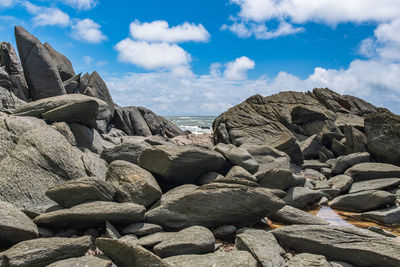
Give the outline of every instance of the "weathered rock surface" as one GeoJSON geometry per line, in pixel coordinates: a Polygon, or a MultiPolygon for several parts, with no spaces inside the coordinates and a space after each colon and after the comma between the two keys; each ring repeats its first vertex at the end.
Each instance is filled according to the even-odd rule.
{"type": "Polygon", "coordinates": [[[106,180],[117,188],[116,198],[118,202],[131,202],[145,206],[149,206],[161,197],[162,191],[153,175],[144,169],[132,163],[118,160],[111,163],[107,172],[106,180]]]}
{"type": "Polygon", "coordinates": [[[116,160],[122,160],[130,162],[136,164],[138,163],[139,156],[141,155],[143,151],[152,147],[146,140],[129,139],[127,140],[123,140],[122,143],[113,147],[104,149],[101,155],[101,157],[109,163],[116,160]]]}
{"type": "Polygon", "coordinates": [[[71,258],[58,261],[51,264],[46,267],[112,267],[113,263],[110,260],[106,259],[96,256],[81,256],[83,257],[75,258],[71,258]]]}
{"type": "Polygon", "coordinates": [[[152,135],[152,133],[146,122],[139,111],[134,105],[130,107],[126,107],[122,108],[120,107],[116,107],[114,117],[112,122],[117,128],[122,130],[128,135],[148,136],[152,135]]]}
{"type": "Polygon", "coordinates": [[[214,150],[218,151],[228,159],[228,161],[235,165],[242,167],[248,171],[249,172],[253,174],[258,171],[259,166],[258,164],[252,157],[246,149],[242,148],[238,148],[233,145],[229,144],[229,145],[221,143],[220,143],[214,147],[214,150]]]}
{"type": "Polygon", "coordinates": [[[385,237],[379,234],[366,230],[353,227],[333,226],[327,226],[288,226],[272,231],[279,242],[287,248],[300,252],[310,253],[323,255],[332,260],[343,261],[359,266],[398,266],[400,263],[400,243],[394,242],[392,238],[385,237]]]}
{"type": "MultiPolygon", "coordinates": [[[[246,180],[253,182],[257,182],[257,180],[253,175],[243,168],[239,166],[233,166],[226,175],[225,178],[229,179],[232,178],[238,178],[246,180]]],[[[223,178],[217,178],[216,181],[221,179],[223,178]]]]}
{"type": "Polygon", "coordinates": [[[224,169],[226,164],[226,160],[221,154],[207,149],[194,146],[182,146],[164,145],[147,149],[139,156],[139,165],[145,169],[160,176],[167,181],[183,184],[188,183],[195,183],[201,174],[211,171],[220,171],[224,169]]]}
{"type": "Polygon", "coordinates": [[[116,190],[113,186],[105,182],[99,180],[95,178],[83,178],[69,181],[50,188],[46,191],[46,195],[62,207],[69,208],[86,202],[97,201],[113,201],[116,190]]]}
{"type": "Polygon", "coordinates": [[[123,228],[122,233],[127,234],[134,234],[138,236],[144,236],[152,234],[158,232],[162,231],[164,229],[160,226],[155,224],[147,223],[133,223],[127,226],[128,227],[123,228]]]}
{"type": "Polygon", "coordinates": [[[173,237],[174,233],[175,232],[156,232],[156,233],[145,236],[139,239],[138,244],[144,247],[152,247],[166,240],[168,240],[173,237]]]}
{"type": "Polygon", "coordinates": [[[63,259],[83,256],[88,250],[92,243],[91,237],[87,236],[76,238],[61,238],[57,237],[51,238],[41,238],[32,240],[24,241],[15,245],[2,253],[5,260],[5,266],[14,267],[41,267],[63,259]]]}
{"type": "Polygon", "coordinates": [[[37,226],[33,223],[29,217],[28,217],[21,211],[11,204],[6,202],[0,201],[0,246],[12,245],[22,241],[36,238],[39,236],[37,226]]]}
{"type": "Polygon", "coordinates": [[[293,187],[288,190],[286,197],[282,199],[289,205],[296,208],[301,209],[314,204],[318,202],[321,198],[323,196],[321,192],[307,188],[303,187],[293,187]]]}
{"type": "Polygon", "coordinates": [[[267,217],[272,220],[276,222],[278,222],[289,225],[295,224],[310,225],[328,225],[329,223],[323,219],[308,213],[301,210],[288,205],[286,205],[281,209],[277,211],[268,214],[267,217]]]}
{"type": "Polygon", "coordinates": [[[366,152],[361,152],[359,153],[355,153],[343,156],[338,157],[332,167],[332,173],[336,174],[340,174],[344,173],[347,169],[355,165],[362,163],[369,162],[370,160],[370,154],[366,152]]]}
{"type": "Polygon", "coordinates": [[[300,147],[302,152],[305,159],[311,159],[318,158],[318,154],[321,149],[322,145],[322,142],[319,136],[317,135],[313,135],[302,142],[300,143],[300,147]]]}
{"type": "Polygon", "coordinates": [[[281,248],[276,239],[271,233],[264,230],[254,229],[248,228],[246,229],[239,229],[239,230],[236,236],[235,243],[237,249],[246,251],[250,252],[253,256],[258,262],[260,266],[282,266],[285,261],[283,257],[285,255],[285,251],[281,248]]]}
{"type": "Polygon", "coordinates": [[[89,79],[89,83],[83,94],[100,99],[107,103],[112,116],[111,115],[110,121],[114,114],[115,106],[111,96],[107,87],[105,83],[98,73],[95,71],[90,75],[89,79]]]}
{"type": "Polygon", "coordinates": [[[332,267],[332,266],[323,255],[318,255],[307,253],[302,253],[296,255],[288,261],[286,266],[289,267],[307,267],[311,266],[316,267],[332,267]]]}
{"type": "Polygon", "coordinates": [[[181,229],[187,227],[195,225],[200,225],[208,227],[247,222],[256,221],[262,218],[271,212],[278,210],[284,206],[284,202],[272,194],[268,189],[260,188],[249,188],[242,186],[238,186],[235,188],[223,188],[213,187],[211,183],[208,187],[201,187],[186,194],[179,195],[169,201],[161,201],[161,205],[153,209],[149,210],[146,214],[146,222],[155,223],[167,228],[181,229]],[[208,215],[213,214],[213,216],[208,215]]]}
{"type": "Polygon", "coordinates": [[[35,218],[34,221],[37,225],[41,225],[51,227],[65,227],[82,228],[97,225],[107,221],[114,223],[129,223],[141,221],[144,217],[145,209],[143,206],[132,203],[122,203],[104,202],[96,201],[75,206],[69,209],[58,210],[42,214],[35,218]]]}
{"type": "Polygon", "coordinates": [[[371,220],[381,224],[388,225],[400,225],[400,207],[390,207],[392,208],[387,208],[385,209],[367,212],[361,214],[359,218],[371,220]]]}
{"type": "Polygon", "coordinates": [[[143,107],[137,107],[143,118],[147,124],[150,130],[153,135],[159,135],[164,137],[171,138],[181,135],[184,135],[184,133],[180,128],[170,121],[161,116],[156,115],[155,113],[150,110],[143,107]]]}
{"type": "Polygon", "coordinates": [[[51,45],[46,42],[44,45],[52,59],[55,65],[56,66],[62,80],[63,81],[65,81],[75,76],[75,72],[73,68],[72,64],[68,58],[59,52],[54,49],[51,45]]]}
{"type": "Polygon", "coordinates": [[[48,97],[66,94],[66,92],[62,84],[62,81],[54,62],[47,50],[36,37],[27,32],[24,28],[17,26],[15,29],[15,36],[19,54],[28,86],[30,94],[34,100],[36,100],[48,97]]]}
{"type": "Polygon", "coordinates": [[[351,176],[354,182],[358,182],[368,180],[387,178],[400,177],[400,167],[389,164],[381,163],[360,163],[346,170],[345,175],[351,176]]]}
{"type": "Polygon", "coordinates": [[[395,195],[385,191],[373,190],[369,190],[367,191],[363,191],[355,193],[343,195],[338,197],[334,199],[329,203],[330,207],[335,209],[359,212],[371,210],[386,206],[386,205],[390,206],[394,205],[396,199],[395,195]]]}
{"type": "Polygon", "coordinates": [[[272,169],[274,170],[269,170],[263,173],[260,173],[257,177],[261,186],[264,187],[272,189],[277,189],[285,191],[290,188],[292,187],[299,186],[303,186],[305,182],[305,178],[303,177],[295,177],[289,170],[281,169],[272,169]]]}
{"type": "Polygon", "coordinates": [[[202,254],[211,252],[214,250],[215,240],[214,236],[212,232],[206,228],[201,226],[192,226],[173,234],[169,239],[165,240],[154,246],[153,250],[156,254],[162,258],[170,257],[178,255],[191,254],[202,254]]]}
{"type": "Polygon", "coordinates": [[[383,190],[392,188],[397,186],[400,185],[400,178],[383,178],[381,179],[369,180],[367,181],[354,183],[351,187],[349,191],[349,193],[354,193],[362,191],[371,190],[383,190]]]}

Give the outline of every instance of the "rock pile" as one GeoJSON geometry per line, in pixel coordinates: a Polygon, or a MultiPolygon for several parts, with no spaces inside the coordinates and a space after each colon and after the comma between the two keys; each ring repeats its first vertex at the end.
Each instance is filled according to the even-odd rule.
{"type": "Polygon", "coordinates": [[[369,230],[337,225],[304,211],[324,204],[339,210],[357,212],[353,217],[392,227],[400,225],[400,177],[398,121],[399,117],[355,97],[339,95],[327,89],[316,89],[309,93],[285,92],[265,98],[257,95],[221,114],[214,122],[214,146],[206,146],[172,138],[185,133],[169,121],[142,107],[121,108],[114,104],[106,85],[97,72],[81,75],[75,73],[70,61],[47,43],[43,44],[21,27],[16,27],[16,37],[20,60],[10,43],[2,43],[0,53],[0,143],[0,267],[23,266],[118,266],[122,267],[181,266],[391,266],[400,266],[400,243],[397,237],[376,227],[369,230]],[[275,230],[271,220],[284,226],[275,230]]]}

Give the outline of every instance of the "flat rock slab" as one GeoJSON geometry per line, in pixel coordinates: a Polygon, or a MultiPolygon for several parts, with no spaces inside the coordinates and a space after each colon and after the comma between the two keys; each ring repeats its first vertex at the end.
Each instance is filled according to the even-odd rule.
{"type": "Polygon", "coordinates": [[[286,190],[292,187],[305,185],[304,184],[305,182],[305,178],[301,179],[294,176],[291,172],[291,171],[284,169],[276,169],[272,170],[269,170],[265,172],[259,174],[257,177],[261,186],[264,187],[272,189],[286,190]]]}
{"type": "Polygon", "coordinates": [[[191,145],[186,146],[163,145],[147,149],[141,154],[138,161],[140,166],[147,170],[160,176],[167,181],[181,184],[192,183],[196,182],[200,175],[212,171],[222,171],[226,165],[226,160],[220,153],[210,150],[191,145]]]}
{"type": "Polygon", "coordinates": [[[120,144],[109,148],[105,148],[102,152],[101,156],[106,162],[110,163],[117,160],[121,160],[133,163],[137,165],[139,157],[143,151],[152,147],[150,144],[143,140],[127,140],[129,141],[124,141],[120,144]]]}
{"type": "Polygon", "coordinates": [[[159,257],[151,252],[140,246],[132,243],[118,240],[114,239],[104,238],[97,238],[95,241],[95,246],[98,248],[106,255],[116,264],[120,267],[147,266],[145,267],[173,267],[165,262],[159,257]]]}
{"type": "Polygon", "coordinates": [[[46,267],[112,267],[113,263],[109,260],[101,258],[97,256],[81,256],[83,257],[75,258],[71,258],[58,261],[51,264],[46,267]]]}
{"type": "Polygon", "coordinates": [[[317,190],[313,190],[308,188],[302,187],[293,187],[288,190],[287,195],[283,199],[287,204],[293,207],[301,209],[314,204],[320,200],[323,196],[322,193],[317,190]]]}
{"type": "Polygon", "coordinates": [[[323,219],[301,210],[288,205],[286,205],[286,206],[279,210],[275,212],[268,214],[267,217],[272,220],[276,222],[280,222],[281,223],[290,225],[294,224],[309,225],[327,225],[330,223],[323,219]]]}
{"type": "Polygon", "coordinates": [[[96,225],[109,221],[113,223],[129,223],[141,221],[144,218],[145,208],[140,205],[132,203],[124,203],[104,202],[98,201],[78,205],[68,209],[59,210],[42,214],[35,218],[34,221],[36,224],[50,227],[70,227],[79,228],[96,225]]]}
{"type": "Polygon", "coordinates": [[[258,262],[262,266],[282,266],[285,262],[284,258],[285,252],[280,246],[277,241],[275,237],[271,233],[264,230],[247,228],[245,229],[239,229],[236,236],[235,245],[237,249],[250,252],[253,256],[258,262]]]}
{"type": "Polygon", "coordinates": [[[158,232],[162,231],[164,229],[160,226],[155,224],[147,223],[133,223],[123,228],[122,233],[127,234],[134,234],[138,236],[144,236],[152,234],[158,232]]]}
{"type": "Polygon", "coordinates": [[[37,226],[32,222],[32,220],[21,211],[11,204],[6,202],[0,201],[0,245],[4,245],[6,246],[15,244],[25,240],[33,239],[39,237],[37,226]]]}
{"type": "Polygon", "coordinates": [[[92,244],[91,236],[84,236],[77,238],[62,238],[58,237],[48,238],[41,238],[32,240],[24,241],[15,245],[2,253],[3,257],[5,258],[6,266],[13,267],[41,267],[63,259],[83,256],[88,250],[92,244]]]}
{"type": "Polygon", "coordinates": [[[257,262],[249,252],[245,251],[232,251],[227,253],[223,252],[218,252],[201,255],[183,255],[171,257],[163,259],[168,263],[176,267],[208,267],[212,266],[225,267],[244,267],[242,266],[251,267],[257,267],[257,262]]]}
{"type": "Polygon", "coordinates": [[[185,228],[190,226],[199,225],[207,227],[211,227],[223,225],[258,221],[269,213],[278,210],[284,206],[284,202],[276,196],[272,194],[270,190],[262,188],[252,188],[243,186],[235,185],[235,187],[214,187],[210,184],[198,188],[186,194],[182,194],[171,201],[166,201],[156,208],[149,210],[146,214],[146,222],[158,224],[166,228],[179,229],[185,228]]]}
{"type": "Polygon", "coordinates": [[[347,262],[359,266],[383,266],[394,267],[400,265],[400,242],[394,242],[392,238],[385,237],[379,234],[366,230],[354,227],[332,226],[303,226],[298,225],[294,226],[288,226],[271,231],[277,239],[285,248],[289,248],[299,252],[318,254],[323,255],[332,260],[347,262]]]}
{"type": "Polygon", "coordinates": [[[400,225],[400,207],[392,207],[390,208],[367,212],[360,214],[360,218],[374,221],[381,224],[388,225],[400,225]]]}
{"type": "Polygon", "coordinates": [[[377,179],[354,183],[351,187],[349,191],[349,193],[353,193],[362,191],[371,190],[382,190],[400,185],[400,178],[384,178],[380,179],[377,179]]]}
{"type": "Polygon", "coordinates": [[[369,190],[367,191],[363,191],[355,193],[343,195],[335,198],[329,204],[329,206],[335,209],[348,211],[359,212],[367,211],[376,209],[387,206],[391,206],[395,204],[396,196],[388,192],[384,191],[374,190],[369,190]]]}
{"type": "Polygon", "coordinates": [[[113,201],[116,190],[113,186],[105,182],[92,178],[83,178],[69,181],[53,187],[46,191],[46,195],[62,207],[69,208],[86,202],[95,201],[113,201]]]}
{"type": "Polygon", "coordinates": [[[370,154],[366,152],[361,152],[357,153],[353,153],[348,155],[338,157],[332,166],[332,173],[336,174],[340,174],[344,173],[347,169],[355,165],[362,163],[369,162],[371,159],[370,154]]]}
{"type": "Polygon", "coordinates": [[[165,240],[158,244],[154,246],[153,250],[156,254],[162,258],[174,256],[178,255],[191,254],[202,254],[211,252],[214,250],[215,240],[214,236],[212,232],[206,228],[201,226],[192,226],[173,234],[169,239],[165,240]]]}
{"type": "Polygon", "coordinates": [[[400,167],[394,165],[383,163],[360,163],[346,170],[345,175],[351,176],[353,178],[354,182],[358,182],[368,180],[378,179],[385,178],[391,178],[400,177],[400,167]]]}

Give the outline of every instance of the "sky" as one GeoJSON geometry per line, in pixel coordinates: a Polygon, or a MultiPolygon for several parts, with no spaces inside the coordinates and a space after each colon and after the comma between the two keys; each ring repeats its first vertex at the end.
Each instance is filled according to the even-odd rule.
{"type": "Polygon", "coordinates": [[[394,0],[153,0],[139,1],[79,0],[0,0],[0,39],[15,44],[13,25],[21,25],[43,42],[47,42],[70,59],[77,73],[97,71],[106,82],[115,103],[121,106],[144,106],[161,115],[218,115],[256,93],[266,96],[283,91],[309,91],[316,87],[327,87],[341,94],[354,95],[399,114],[400,110],[400,0],[394,0]]]}

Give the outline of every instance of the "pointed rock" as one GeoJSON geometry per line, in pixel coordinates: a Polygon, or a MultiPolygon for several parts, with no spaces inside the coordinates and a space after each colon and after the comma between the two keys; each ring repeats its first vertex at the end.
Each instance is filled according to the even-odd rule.
{"type": "Polygon", "coordinates": [[[73,68],[72,64],[68,58],[54,49],[50,44],[46,42],[44,45],[48,52],[52,58],[57,68],[59,73],[62,80],[63,81],[65,81],[75,76],[75,72],[73,68]]]}

